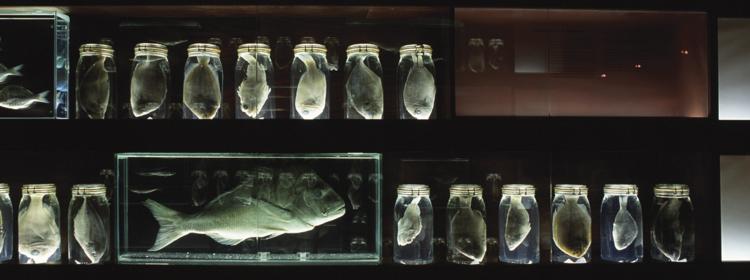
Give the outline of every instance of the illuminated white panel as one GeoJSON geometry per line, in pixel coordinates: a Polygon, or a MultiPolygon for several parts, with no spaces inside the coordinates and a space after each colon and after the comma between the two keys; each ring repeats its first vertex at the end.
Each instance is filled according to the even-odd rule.
{"type": "Polygon", "coordinates": [[[721,202],[721,223],[722,261],[750,261],[750,156],[720,156],[721,202]]]}
{"type": "Polygon", "coordinates": [[[719,79],[719,119],[724,120],[750,120],[750,19],[718,19],[718,57],[719,79]]]}

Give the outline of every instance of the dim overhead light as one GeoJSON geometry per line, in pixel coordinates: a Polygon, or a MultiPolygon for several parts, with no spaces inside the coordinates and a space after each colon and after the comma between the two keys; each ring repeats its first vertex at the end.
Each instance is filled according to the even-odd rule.
{"type": "Polygon", "coordinates": [[[683,49],[679,52],[684,55],[688,55],[689,53],[690,52],[686,49],[683,49]]]}

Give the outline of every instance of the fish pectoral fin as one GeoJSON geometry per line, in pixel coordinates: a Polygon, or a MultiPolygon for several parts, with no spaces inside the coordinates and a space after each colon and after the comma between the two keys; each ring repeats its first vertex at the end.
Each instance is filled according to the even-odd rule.
{"type": "Polygon", "coordinates": [[[279,232],[281,233],[277,233],[271,234],[267,236],[261,238],[262,240],[266,240],[274,238],[284,234],[284,232],[279,232]]]}
{"type": "Polygon", "coordinates": [[[294,214],[290,211],[286,209],[280,207],[276,205],[261,199],[257,199],[258,203],[258,207],[263,210],[267,213],[276,218],[287,221],[294,218],[294,214]]]}
{"type": "Polygon", "coordinates": [[[217,234],[208,234],[209,237],[213,239],[217,242],[221,244],[231,246],[235,246],[247,239],[246,238],[236,239],[227,238],[217,234]]]}

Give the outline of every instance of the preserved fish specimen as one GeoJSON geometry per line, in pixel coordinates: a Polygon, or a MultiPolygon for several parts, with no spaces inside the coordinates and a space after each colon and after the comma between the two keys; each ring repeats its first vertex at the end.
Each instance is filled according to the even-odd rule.
{"type": "Polygon", "coordinates": [[[95,184],[91,185],[74,185],[72,191],[72,195],[69,212],[69,230],[72,228],[73,238],[68,240],[69,244],[68,255],[69,253],[69,261],[79,264],[96,264],[107,259],[109,254],[109,225],[108,221],[109,215],[109,204],[106,198],[106,188],[100,184],[95,184]]]}
{"type": "MultiPolygon", "coordinates": [[[[317,67],[320,66],[313,56],[313,52],[321,52],[325,53],[325,49],[322,45],[314,44],[302,44],[295,47],[295,59],[298,59],[304,66],[304,71],[299,78],[294,93],[294,108],[296,113],[303,119],[316,119],[323,113],[327,106],[327,75],[317,67]]],[[[320,67],[325,67],[325,57],[322,56],[320,67]]]]}
{"type": "Polygon", "coordinates": [[[13,225],[13,208],[10,196],[9,195],[9,188],[8,184],[0,183],[0,263],[8,261],[12,259],[13,249],[14,230],[13,225]]]}
{"type": "Polygon", "coordinates": [[[505,62],[504,51],[504,41],[498,38],[494,38],[489,41],[488,45],[489,45],[491,51],[488,63],[491,69],[495,70],[499,70],[503,67],[505,62]]]}
{"type": "Polygon", "coordinates": [[[486,228],[484,203],[482,197],[482,190],[480,186],[474,185],[451,185],[451,196],[448,202],[448,260],[455,263],[466,264],[479,264],[483,262],[487,247],[486,240],[486,228]]]}
{"type": "Polygon", "coordinates": [[[485,71],[485,54],[484,43],[483,39],[479,38],[471,38],[468,42],[468,48],[469,52],[468,59],[468,67],[470,71],[476,73],[480,73],[485,71]]]}
{"type": "Polygon", "coordinates": [[[506,218],[505,240],[509,250],[514,251],[527,237],[531,230],[531,225],[529,215],[521,201],[522,197],[520,196],[512,196],[509,209],[506,218]]]}
{"type": "Polygon", "coordinates": [[[59,207],[55,194],[55,185],[24,185],[23,190],[23,196],[19,206],[19,215],[18,219],[19,229],[19,239],[18,250],[21,263],[31,263],[35,264],[46,263],[58,263],[60,260],[60,245],[61,239],[59,223],[59,207]]]}
{"type": "Polygon", "coordinates": [[[591,231],[591,219],[587,200],[585,195],[587,190],[585,186],[579,185],[555,185],[555,198],[553,202],[552,232],[555,248],[571,258],[566,258],[563,256],[556,256],[553,251],[553,261],[559,261],[564,258],[566,262],[584,262],[588,261],[589,255],[589,251],[592,240],[591,231]]]}
{"type": "Polygon", "coordinates": [[[502,194],[499,205],[499,231],[501,240],[498,245],[499,249],[499,260],[504,263],[525,264],[539,263],[539,217],[537,204],[534,196],[535,192],[534,186],[522,184],[508,184],[502,186],[501,190],[502,194]]]}
{"type": "MultiPolygon", "coordinates": [[[[138,118],[149,115],[162,108],[166,109],[165,102],[168,90],[169,74],[169,63],[167,59],[167,50],[166,46],[160,44],[146,43],[140,43],[135,46],[135,54],[134,63],[130,86],[130,105],[132,115],[138,118]]],[[[166,117],[163,114],[161,118],[166,117]]]]}
{"type": "Polygon", "coordinates": [[[431,263],[433,260],[433,225],[432,206],[429,197],[429,187],[425,185],[409,184],[399,185],[397,189],[398,195],[394,208],[394,240],[394,261],[398,263],[414,265],[431,263]]]}
{"type": "Polygon", "coordinates": [[[200,206],[206,203],[208,195],[207,193],[208,189],[208,176],[206,172],[202,170],[196,170],[191,173],[191,175],[194,179],[192,185],[191,194],[193,206],[200,206]]]}
{"type": "Polygon", "coordinates": [[[81,55],[78,64],[76,73],[77,77],[76,92],[79,110],[78,115],[79,118],[99,119],[110,118],[114,115],[114,74],[115,70],[114,57],[114,51],[110,45],[104,44],[84,44],[79,49],[81,55]]]}
{"type": "Polygon", "coordinates": [[[347,93],[347,118],[382,119],[384,107],[383,94],[383,88],[380,74],[373,71],[370,67],[374,67],[376,71],[381,72],[380,62],[377,55],[379,51],[377,46],[372,44],[354,44],[347,48],[347,67],[348,78],[345,86],[347,93]],[[368,60],[368,64],[364,63],[368,60]]]}
{"type": "Polygon", "coordinates": [[[326,57],[328,62],[328,66],[331,71],[338,71],[339,67],[339,55],[338,51],[339,45],[339,40],[335,37],[325,37],[324,40],[324,44],[327,50],[329,50],[326,57]]]}
{"type": "Polygon", "coordinates": [[[9,69],[4,65],[0,62],[0,84],[4,83],[10,76],[22,76],[21,71],[23,67],[23,64],[15,66],[15,67],[9,69]]]}
{"type": "Polygon", "coordinates": [[[160,169],[158,170],[143,171],[136,173],[140,176],[151,177],[169,177],[173,176],[177,173],[176,172],[167,170],[160,169]]]}
{"type": "Polygon", "coordinates": [[[406,56],[408,56],[411,64],[402,87],[403,107],[408,114],[409,118],[420,119],[429,119],[432,114],[435,103],[436,88],[433,74],[427,67],[428,63],[432,68],[431,49],[428,45],[406,45],[401,48],[401,60],[399,68],[401,69],[401,65],[406,56]]]}
{"type": "Polygon", "coordinates": [[[663,184],[658,185],[654,188],[656,213],[651,231],[653,245],[652,254],[652,258],[663,261],[678,262],[684,262],[693,260],[694,240],[694,229],[692,213],[692,205],[689,195],[689,188],[685,185],[673,185],[663,184]]]}
{"type": "Polygon", "coordinates": [[[186,64],[184,85],[183,86],[183,103],[196,118],[200,119],[214,119],[219,111],[221,104],[222,96],[220,75],[221,67],[219,56],[219,49],[216,45],[210,44],[192,44],[188,49],[189,57],[194,57],[197,62],[196,64],[189,58],[186,64]]]}
{"type": "Polygon", "coordinates": [[[421,216],[420,218],[421,213],[418,205],[422,197],[416,197],[410,202],[405,211],[403,216],[398,221],[398,230],[397,241],[398,245],[402,246],[407,245],[413,242],[415,238],[419,235],[422,229],[421,216]]]}
{"type": "Polygon", "coordinates": [[[296,195],[283,197],[269,196],[275,189],[271,184],[259,190],[249,184],[242,184],[230,191],[220,195],[209,203],[200,211],[194,214],[183,214],[168,208],[150,199],[145,200],[144,204],[151,212],[160,226],[154,245],[148,251],[158,251],[180,238],[191,233],[207,235],[219,243],[232,246],[236,245],[249,238],[261,238],[269,239],[284,234],[307,232],[318,226],[345,215],[345,205],[343,199],[315,173],[304,173],[295,180],[293,188],[296,195]],[[258,197],[271,197],[276,199],[262,199],[258,197]],[[285,209],[279,205],[288,205],[285,209]]]}
{"type": "Polygon", "coordinates": [[[237,89],[241,107],[240,109],[248,118],[261,118],[261,113],[264,109],[268,100],[272,89],[267,78],[267,72],[271,64],[270,57],[270,48],[264,44],[253,43],[241,45],[238,49],[239,59],[243,60],[238,62],[238,67],[246,63],[244,76],[241,77],[241,82],[237,89]]]}
{"type": "Polygon", "coordinates": [[[10,85],[3,87],[0,91],[0,107],[16,110],[28,109],[34,103],[47,103],[51,102],[47,98],[49,91],[45,91],[35,94],[23,87],[15,85],[10,85]]]}
{"type": "Polygon", "coordinates": [[[619,197],[620,207],[614,220],[612,234],[615,246],[618,250],[622,250],[630,246],[637,236],[638,227],[635,220],[627,210],[627,197],[619,197]]]}
{"type": "Polygon", "coordinates": [[[642,215],[640,202],[637,196],[638,191],[636,185],[622,184],[608,184],[604,186],[604,195],[601,206],[600,234],[601,240],[601,256],[603,260],[614,262],[625,262],[629,263],[638,262],[642,259],[643,253],[642,215]]]}

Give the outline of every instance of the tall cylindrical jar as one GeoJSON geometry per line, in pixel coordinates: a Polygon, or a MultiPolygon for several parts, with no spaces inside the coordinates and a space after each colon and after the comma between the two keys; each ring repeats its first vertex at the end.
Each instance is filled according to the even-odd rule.
{"type": "Polygon", "coordinates": [[[554,197],[552,203],[552,231],[553,241],[551,253],[551,261],[554,263],[585,263],[589,262],[591,257],[592,227],[590,205],[587,196],[587,189],[586,185],[559,184],[554,186],[554,197]]]}
{"type": "Polygon", "coordinates": [[[151,43],[138,43],[134,49],[134,57],[132,61],[131,77],[130,84],[129,117],[139,119],[167,119],[170,100],[169,96],[170,72],[167,47],[161,44],[151,43]]]}
{"type": "Polygon", "coordinates": [[[446,223],[447,233],[447,261],[459,264],[480,264],[484,262],[487,245],[486,209],[481,186],[468,184],[457,184],[451,186],[449,190],[450,195],[447,206],[447,219],[446,223]]]}
{"type": "Polygon", "coordinates": [[[638,197],[638,190],[636,185],[626,184],[608,184],[604,186],[604,195],[601,206],[600,217],[600,228],[601,256],[602,260],[613,262],[628,263],[640,262],[643,256],[643,235],[641,203],[638,197]]]}
{"type": "Polygon", "coordinates": [[[238,119],[273,119],[275,105],[273,93],[274,75],[273,63],[271,59],[271,50],[268,45],[261,43],[247,43],[239,46],[237,50],[238,56],[235,69],[235,91],[237,95],[237,100],[235,103],[235,117],[238,119]]]}
{"type": "Polygon", "coordinates": [[[82,44],[79,49],[80,54],[76,69],[76,114],[78,119],[111,119],[116,117],[116,68],[114,58],[114,50],[110,45],[104,44],[82,44]]]}
{"type": "Polygon", "coordinates": [[[433,119],[436,115],[435,111],[436,95],[435,66],[432,57],[432,49],[430,45],[422,44],[403,45],[400,49],[400,57],[398,65],[399,91],[399,110],[401,119],[433,119]]]}
{"type": "Polygon", "coordinates": [[[373,44],[352,44],[347,49],[347,57],[345,69],[347,78],[345,86],[347,95],[346,100],[346,119],[382,119],[384,110],[384,96],[382,82],[382,67],[379,58],[379,48],[373,44]]]}
{"type": "Polygon", "coordinates": [[[188,119],[219,119],[223,117],[221,105],[222,103],[223,81],[223,70],[220,58],[220,50],[217,45],[206,43],[193,43],[188,48],[188,57],[185,66],[183,88],[183,118],[188,119]]]}
{"type": "Polygon", "coordinates": [[[18,246],[19,262],[23,264],[59,264],[61,260],[60,208],[56,194],[56,188],[54,184],[30,184],[22,186],[22,197],[19,203],[18,224],[18,246]]]}
{"type": "Polygon", "coordinates": [[[504,263],[523,264],[532,264],[539,263],[540,254],[539,251],[539,215],[538,206],[535,196],[535,189],[533,185],[517,184],[508,184],[502,186],[502,196],[499,205],[499,260],[504,263]]]}
{"type": "Polygon", "coordinates": [[[330,110],[329,105],[330,96],[329,91],[329,71],[326,56],[327,50],[324,45],[312,43],[303,43],[295,46],[294,50],[294,58],[291,68],[291,118],[296,119],[328,119],[330,110]]]}
{"type": "Polygon", "coordinates": [[[393,254],[394,262],[404,264],[415,265],[432,263],[433,259],[433,209],[429,195],[430,191],[429,187],[425,185],[412,184],[398,185],[397,192],[397,197],[394,208],[394,243],[393,254]]]}
{"type": "Polygon", "coordinates": [[[13,208],[9,193],[9,188],[8,184],[0,183],[0,263],[10,261],[12,257],[14,245],[14,223],[13,208]]]}
{"type": "Polygon", "coordinates": [[[68,262],[75,264],[96,264],[108,261],[110,256],[109,244],[110,236],[110,223],[109,202],[106,196],[106,187],[102,184],[81,184],[73,186],[72,191],[71,200],[68,209],[68,262]]]}
{"type": "Polygon", "coordinates": [[[687,185],[681,184],[658,184],[654,188],[653,218],[651,228],[651,258],[658,261],[669,262],[685,262],[692,261],[695,256],[695,231],[693,207],[689,194],[689,189],[687,185]]]}

